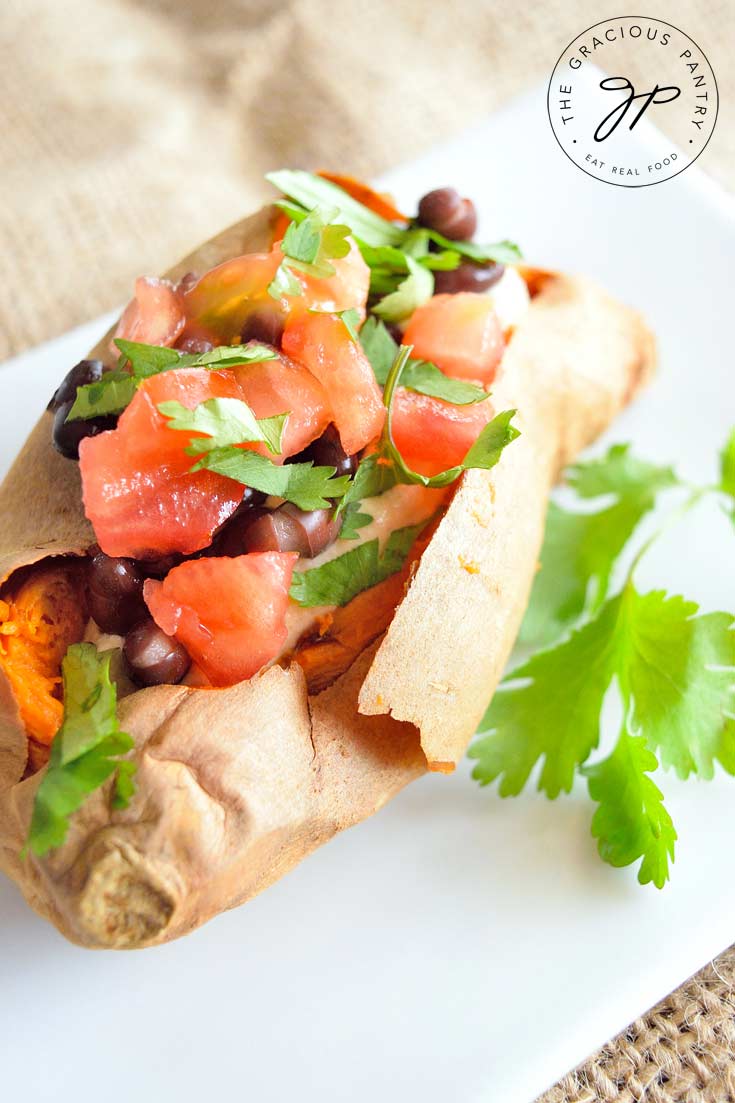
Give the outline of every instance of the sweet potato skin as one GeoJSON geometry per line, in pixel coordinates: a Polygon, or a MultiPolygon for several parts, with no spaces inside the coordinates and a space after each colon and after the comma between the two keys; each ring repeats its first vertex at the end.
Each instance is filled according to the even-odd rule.
{"type": "MultiPolygon", "coordinates": [[[[8,681],[0,676],[0,866],[16,880],[30,903],[72,940],[88,947],[134,948],[171,940],[262,890],[335,833],[367,817],[428,768],[451,769],[467,743],[507,660],[526,601],[540,548],[548,491],[556,472],[628,402],[653,368],[653,341],[636,315],[584,282],[539,273],[537,298],[512,340],[494,399],[498,408],[517,405],[522,432],[493,471],[466,475],[411,579],[387,633],[363,651],[336,683],[310,697],[301,666],[275,667],[245,683],[221,691],[162,686],[133,693],[120,703],[121,724],[134,737],[138,790],[128,810],[111,811],[108,787],[96,793],[74,818],[66,844],[42,859],[20,856],[40,775],[26,777],[27,742],[8,681]]],[[[0,491],[0,577],[50,554],[80,554],[94,539],[82,512],[77,467],[57,456],[50,444],[50,414],[44,414],[0,491]]],[[[228,257],[264,247],[270,239],[273,211],[269,208],[207,243],[168,273],[173,278],[209,267],[228,257]]],[[[107,336],[91,354],[106,357],[107,336]]]]}

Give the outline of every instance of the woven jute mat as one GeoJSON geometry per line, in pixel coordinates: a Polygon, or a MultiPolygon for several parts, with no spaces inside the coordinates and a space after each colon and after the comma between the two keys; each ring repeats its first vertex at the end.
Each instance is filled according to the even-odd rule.
{"type": "MultiPolygon", "coordinates": [[[[421,0],[256,0],[3,0],[0,16],[0,64],[2,199],[0,206],[0,360],[115,306],[127,298],[135,275],[162,271],[190,248],[257,205],[266,194],[262,172],[283,165],[323,166],[368,177],[402,162],[486,115],[515,94],[547,78],[567,42],[598,20],[628,13],[624,4],[562,0],[510,5],[504,0],[456,0],[442,5],[421,0]]],[[[589,1103],[593,1100],[718,1101],[735,1100],[734,950],[729,951],[623,1033],[545,1096],[545,1103],[589,1103]]],[[[732,189],[735,179],[735,68],[731,63],[735,34],[734,0],[659,0],[644,5],[646,15],[673,22],[702,45],[712,64],[720,86],[721,120],[698,165],[732,189]]]]}

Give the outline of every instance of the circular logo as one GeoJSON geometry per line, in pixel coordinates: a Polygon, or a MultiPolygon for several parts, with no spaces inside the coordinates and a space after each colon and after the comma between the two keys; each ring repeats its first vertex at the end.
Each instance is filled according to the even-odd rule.
{"type": "Polygon", "coordinates": [[[558,143],[569,158],[587,174],[615,186],[642,187],[661,182],[681,173],[702,153],[712,134],[718,113],[718,92],[714,73],[705,54],[691,38],[669,23],[648,17],[615,17],[593,25],[572,41],[558,58],[549,83],[547,102],[551,125],[558,143]]]}

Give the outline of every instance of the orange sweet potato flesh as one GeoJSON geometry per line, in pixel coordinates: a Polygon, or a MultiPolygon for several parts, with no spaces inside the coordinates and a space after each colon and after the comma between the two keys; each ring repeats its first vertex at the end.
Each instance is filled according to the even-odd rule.
{"type": "Polygon", "coordinates": [[[14,573],[0,600],[0,664],[10,683],[24,724],[31,741],[29,754],[31,766],[37,768],[46,760],[42,748],[49,747],[61,723],[63,710],[61,698],[61,661],[69,646],[82,639],[87,619],[81,565],[73,562],[56,563],[52,560],[14,573]]]}
{"type": "Polygon", "coordinates": [[[310,694],[319,693],[336,681],[365,649],[385,631],[405,593],[423,552],[428,545],[439,522],[437,517],[418,537],[402,569],[379,584],[359,594],[346,605],[337,609],[323,620],[316,631],[301,639],[290,656],[302,667],[310,694]]]}

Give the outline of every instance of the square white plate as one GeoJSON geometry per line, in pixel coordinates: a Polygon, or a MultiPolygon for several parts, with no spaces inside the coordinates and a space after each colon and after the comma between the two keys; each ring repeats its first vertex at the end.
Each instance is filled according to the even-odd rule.
{"type": "MultiPolygon", "coordinates": [[[[10,882],[0,882],[0,976],[3,1097],[21,1099],[121,1103],[130,1099],[196,1101],[204,1099],[402,1101],[484,1100],[525,1103],[732,941],[735,910],[733,781],[721,776],[706,786],[665,778],[668,802],[681,836],[672,883],[661,893],[637,885],[632,870],[616,871],[601,864],[589,833],[591,809],[583,790],[552,804],[532,792],[506,803],[470,781],[466,763],[452,778],[431,777],[412,786],[377,817],[338,838],[248,906],[219,918],[182,942],[134,955],[89,953],[74,947],[29,911],[10,882]]],[[[583,174],[560,152],[547,123],[544,89],[538,89],[457,140],[385,178],[408,210],[426,188],[451,183],[480,200],[483,238],[512,237],[532,262],[588,273],[643,310],[660,337],[661,374],[652,390],[614,426],[607,441],[628,440],[647,458],[676,462],[690,477],[705,480],[713,475],[715,454],[735,416],[731,361],[732,214],[728,199],[695,168],[660,186],[635,190],[608,186],[583,174]]],[[[651,560],[643,581],[669,585],[713,608],[734,607],[731,534],[716,509],[704,510],[651,560]]],[[[9,362],[0,372],[0,466],[5,470],[56,383],[105,328],[105,318],[9,362]]],[[[649,129],[642,140],[654,147],[659,137],[649,129]]]]}

